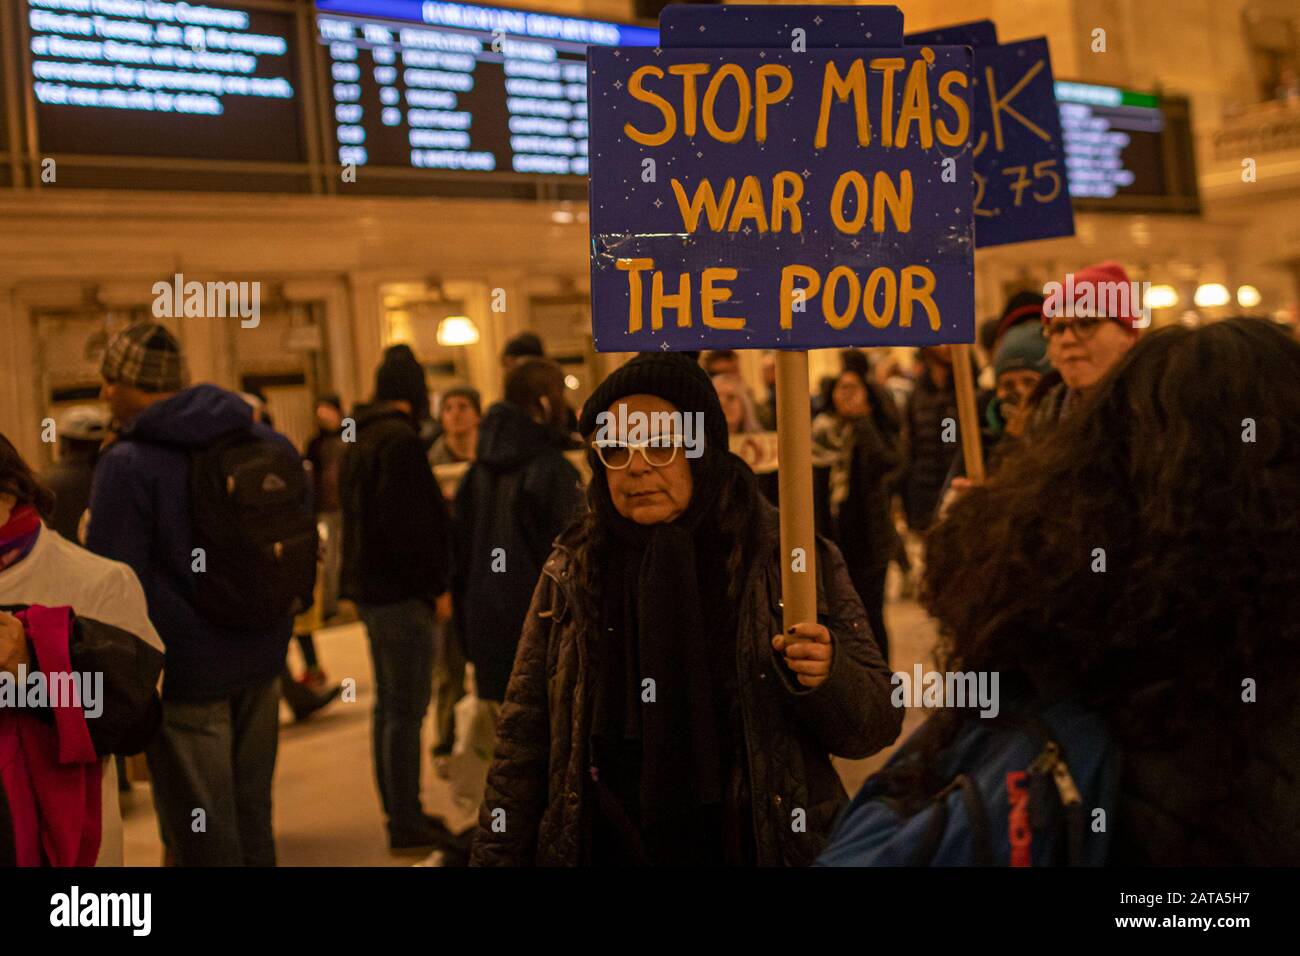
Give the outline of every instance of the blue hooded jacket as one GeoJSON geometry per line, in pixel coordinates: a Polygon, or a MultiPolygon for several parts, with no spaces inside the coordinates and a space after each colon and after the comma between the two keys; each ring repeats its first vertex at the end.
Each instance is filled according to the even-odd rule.
{"type": "MultiPolygon", "coordinates": [[[[124,427],[122,437],[101,456],[94,477],[86,545],[93,552],[128,564],[139,578],[148,600],[149,616],[166,645],[164,699],[183,701],[215,701],[275,678],[283,668],[293,619],[264,633],[230,632],[213,626],[200,617],[193,604],[192,539],[189,506],[189,450],[207,445],[226,432],[251,425],[251,409],[238,395],[209,384],[191,387],[142,411],[124,427]]],[[[252,424],[255,434],[293,448],[288,439],[261,424],[252,424]]]]}

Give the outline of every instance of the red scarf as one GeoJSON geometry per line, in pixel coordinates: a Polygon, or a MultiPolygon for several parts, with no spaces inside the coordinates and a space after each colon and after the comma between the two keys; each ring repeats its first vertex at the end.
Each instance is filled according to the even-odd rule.
{"type": "MultiPolygon", "coordinates": [[[[0,784],[6,796],[13,827],[14,857],[17,866],[94,866],[102,839],[101,762],[95,751],[84,710],[76,706],[60,706],[52,701],[48,720],[18,708],[0,708],[0,784]]],[[[73,672],[69,644],[73,615],[69,607],[51,608],[34,605],[17,612],[46,677],[73,672]]]]}
{"type": "Polygon", "coordinates": [[[0,572],[16,563],[29,553],[36,542],[41,526],[40,516],[32,505],[24,504],[14,509],[9,519],[0,529],[0,572]]]}

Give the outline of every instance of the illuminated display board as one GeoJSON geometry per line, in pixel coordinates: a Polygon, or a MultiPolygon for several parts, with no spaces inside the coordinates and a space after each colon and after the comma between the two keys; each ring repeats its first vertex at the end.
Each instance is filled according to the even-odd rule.
{"type": "Polygon", "coordinates": [[[25,0],[33,97],[41,151],[59,153],[299,162],[305,159],[301,129],[293,14],[271,10],[194,4],[164,0],[25,0]]]}
{"type": "Polygon", "coordinates": [[[656,45],[657,30],[525,11],[413,0],[317,0],[317,38],[329,53],[328,93],[334,154],[340,164],[526,174],[586,175],[588,170],[585,48],[589,45],[656,45]]]}
{"type": "MultiPolygon", "coordinates": [[[[487,174],[586,176],[587,168],[586,46],[656,46],[657,29],[511,9],[419,0],[319,0],[303,10],[320,48],[299,51],[296,15],[291,4],[250,6],[147,0],[20,0],[29,73],[27,90],[39,154],[305,163],[309,155],[303,117],[310,111],[322,118],[323,162],[384,169],[391,175],[438,169],[487,174]],[[305,77],[313,62],[319,67],[318,104],[307,102],[305,77]]],[[[1084,210],[1198,212],[1199,208],[1187,100],[1103,86],[1060,81],[1056,82],[1071,199],[1084,210]]]]}
{"type": "Polygon", "coordinates": [[[1157,95],[1104,86],[1067,82],[1055,83],[1065,149],[1068,186],[1073,201],[1087,208],[1127,211],[1196,211],[1198,204],[1192,142],[1185,100],[1165,100],[1157,95]]]}

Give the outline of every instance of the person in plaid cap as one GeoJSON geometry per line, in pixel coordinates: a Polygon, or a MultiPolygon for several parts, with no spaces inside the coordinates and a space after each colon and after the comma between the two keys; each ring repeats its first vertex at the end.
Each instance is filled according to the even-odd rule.
{"type": "Polygon", "coordinates": [[[153,403],[150,399],[128,394],[131,389],[149,396],[165,396],[185,388],[189,383],[189,373],[178,341],[164,326],[154,323],[144,323],[127,328],[108,343],[101,365],[101,374],[105,383],[104,393],[117,422],[124,422],[137,407],[153,403]]]}
{"type": "Polygon", "coordinates": [[[179,341],[162,325],[147,322],[122,331],[109,342],[102,363],[103,399],[109,406],[121,437],[102,453],[94,477],[86,542],[89,551],[129,564],[144,586],[150,617],[166,645],[162,727],[147,750],[160,828],[171,860],[182,866],[275,865],[275,850],[271,816],[271,788],[278,741],[279,680],[292,630],[292,614],[266,630],[233,630],[210,621],[196,607],[193,580],[194,517],[190,485],[190,455],[233,431],[245,428],[264,443],[279,443],[297,459],[298,454],[288,439],[253,419],[251,407],[237,394],[210,384],[192,385],[179,341]],[[194,809],[203,808],[207,828],[194,832],[194,809]]]}

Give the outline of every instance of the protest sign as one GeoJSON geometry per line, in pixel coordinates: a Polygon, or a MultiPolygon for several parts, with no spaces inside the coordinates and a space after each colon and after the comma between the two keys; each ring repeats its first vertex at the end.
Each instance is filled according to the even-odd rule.
{"type": "MultiPolygon", "coordinates": [[[[1072,209],[1064,177],[1064,152],[1049,52],[1045,38],[998,46],[996,28],[992,21],[984,20],[906,36],[913,44],[968,45],[974,49],[974,157],[976,246],[983,247],[1068,235],[1074,232],[1072,209]]],[[[901,13],[890,7],[817,8],[817,13],[792,8],[781,18],[756,16],[747,7],[708,7],[687,5],[665,9],[660,28],[664,45],[691,46],[703,35],[717,46],[780,48],[792,45],[808,48],[836,48],[892,36],[901,29],[901,13]]],[[[971,435],[977,427],[973,381],[965,373],[969,345],[954,345],[967,474],[978,481],[983,474],[981,449],[971,435]]]]}
{"type": "MultiPolygon", "coordinates": [[[[742,48],[763,49],[784,48],[795,52],[808,49],[904,46],[903,14],[900,8],[888,5],[839,6],[817,5],[789,5],[764,8],[743,4],[713,5],[678,4],[665,7],[660,15],[660,43],[663,48],[742,48]]],[[[955,41],[955,45],[966,45],[966,41],[955,41]]]]}
{"type": "Polygon", "coordinates": [[[788,50],[596,48],[589,50],[593,334],[599,351],[690,350],[705,348],[806,348],[970,342],[973,337],[973,233],[971,155],[970,51],[964,47],[901,47],[797,52],[788,50]]]}
{"type": "MultiPolygon", "coordinates": [[[[972,85],[976,247],[986,247],[1074,234],[1073,214],[1066,183],[1064,148],[1048,45],[1045,37],[999,45],[994,22],[982,20],[906,35],[905,43],[937,46],[964,45],[974,48],[972,85]]],[[[793,8],[779,18],[755,15],[751,7],[682,5],[665,8],[661,18],[661,41],[664,46],[704,46],[726,47],[788,49],[795,43],[809,50],[893,42],[902,32],[902,14],[897,8],[885,6],[793,8]]]]}
{"type": "Polygon", "coordinates": [[[906,36],[911,44],[971,44],[974,55],[974,156],[976,245],[980,248],[1075,234],[1073,214],[1066,182],[1065,154],[1048,44],[1045,38],[998,45],[993,22],[980,21],[906,36]]]}
{"type": "MultiPolygon", "coordinates": [[[[707,23],[654,49],[591,48],[588,61],[593,338],[598,351],[692,350],[706,348],[778,348],[776,371],[784,627],[816,620],[807,348],[956,343],[973,341],[974,184],[972,162],[971,50],[963,46],[904,46],[897,8],[732,7],[713,13],[736,28],[710,31],[707,23]],[[828,39],[834,23],[844,45],[820,49],[809,46],[807,30],[828,39]],[[783,31],[791,38],[787,47],[737,47],[783,31]]],[[[667,8],[663,24],[671,36],[677,8],[667,8]]]]}

